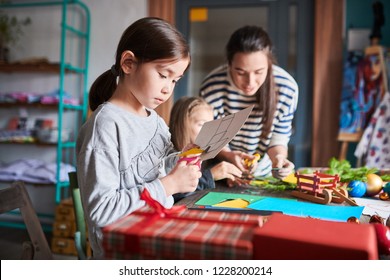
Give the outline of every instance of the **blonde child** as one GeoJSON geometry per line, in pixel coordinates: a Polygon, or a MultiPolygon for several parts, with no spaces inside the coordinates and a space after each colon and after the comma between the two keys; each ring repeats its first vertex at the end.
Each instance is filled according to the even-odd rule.
{"type": "MultiPolygon", "coordinates": [[[[204,123],[213,120],[213,108],[203,99],[199,97],[183,97],[176,101],[171,111],[169,127],[173,144],[177,151],[181,151],[187,143],[194,143],[204,123]]],[[[210,160],[202,163],[202,176],[199,180],[197,190],[202,190],[210,188],[215,188],[215,182],[223,179],[227,179],[234,181],[242,176],[240,169],[233,164],[223,161],[213,165],[210,160]]],[[[174,196],[176,201],[184,197],[187,194],[176,194],[174,196]]]]}

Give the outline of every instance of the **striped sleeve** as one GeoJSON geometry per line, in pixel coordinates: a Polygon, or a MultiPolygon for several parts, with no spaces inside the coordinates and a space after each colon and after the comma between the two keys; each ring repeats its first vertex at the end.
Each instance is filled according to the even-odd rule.
{"type": "Polygon", "coordinates": [[[298,98],[298,86],[294,79],[286,71],[279,67],[274,65],[273,68],[275,83],[276,88],[279,94],[279,98],[277,106],[276,119],[275,117],[273,132],[269,146],[270,147],[278,145],[287,146],[292,132],[292,123],[297,106],[298,98]]]}

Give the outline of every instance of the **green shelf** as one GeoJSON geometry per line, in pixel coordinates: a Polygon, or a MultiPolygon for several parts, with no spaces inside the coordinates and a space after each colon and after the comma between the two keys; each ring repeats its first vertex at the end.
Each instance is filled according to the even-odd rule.
{"type": "MultiPolygon", "coordinates": [[[[61,136],[65,121],[64,116],[67,112],[73,111],[78,114],[77,121],[73,123],[72,131],[76,134],[84,121],[86,120],[88,109],[88,87],[87,83],[88,79],[89,52],[90,40],[90,13],[89,9],[82,1],[74,0],[52,1],[26,1],[9,2],[0,4],[0,9],[4,10],[9,9],[29,8],[38,9],[50,6],[54,6],[58,8],[52,10],[61,11],[61,19],[59,19],[61,29],[59,35],[61,40],[59,50],[58,62],[49,62],[44,60],[32,61],[27,60],[11,63],[0,62],[0,73],[2,76],[28,74],[58,76],[59,80],[58,86],[60,103],[47,105],[43,104],[9,103],[0,103],[0,110],[5,110],[12,107],[26,107],[33,110],[37,109],[42,110],[48,109],[57,111],[58,140],[61,136]],[[81,104],[77,105],[65,104],[62,102],[65,91],[65,77],[68,75],[77,75],[79,82],[75,84],[80,85],[80,92],[74,92],[78,95],[81,104]],[[68,62],[71,54],[67,53],[67,46],[69,46],[69,40],[72,40],[72,46],[75,39],[80,49],[80,59],[77,60],[79,65],[73,65],[68,62]],[[81,20],[70,22],[74,15],[79,16],[81,20]]],[[[60,142],[46,146],[56,147],[56,162],[57,166],[56,175],[56,181],[59,182],[52,185],[55,187],[55,203],[58,204],[65,198],[69,197],[68,189],[69,187],[69,182],[60,182],[60,163],[64,162],[75,165],[75,142],[60,142]]],[[[0,221],[0,226],[12,226],[12,223],[7,221],[0,221]]],[[[15,221],[14,227],[21,227],[23,226],[15,221]]],[[[15,145],[20,143],[2,143],[0,144],[15,145]]],[[[51,230],[51,227],[44,227],[45,230],[51,230]]],[[[72,136],[76,139],[77,135],[72,136]]]]}

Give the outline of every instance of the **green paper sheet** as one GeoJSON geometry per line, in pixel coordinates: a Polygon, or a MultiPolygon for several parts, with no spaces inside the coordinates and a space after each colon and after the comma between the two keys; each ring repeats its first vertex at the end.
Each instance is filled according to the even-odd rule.
{"type": "Polygon", "coordinates": [[[209,192],[195,203],[195,205],[210,206],[229,200],[236,199],[242,199],[248,201],[249,203],[250,204],[259,200],[263,199],[265,197],[259,196],[236,193],[213,192],[209,192]]]}

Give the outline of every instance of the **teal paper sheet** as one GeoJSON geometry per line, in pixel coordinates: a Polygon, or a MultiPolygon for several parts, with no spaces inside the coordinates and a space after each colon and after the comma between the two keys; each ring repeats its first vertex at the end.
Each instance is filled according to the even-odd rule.
{"type": "Polygon", "coordinates": [[[338,221],[346,221],[349,217],[353,216],[360,219],[364,207],[358,206],[353,206],[325,205],[284,199],[267,197],[250,204],[247,208],[258,210],[279,211],[283,212],[285,214],[294,216],[309,217],[321,219],[325,220],[338,221]]]}

